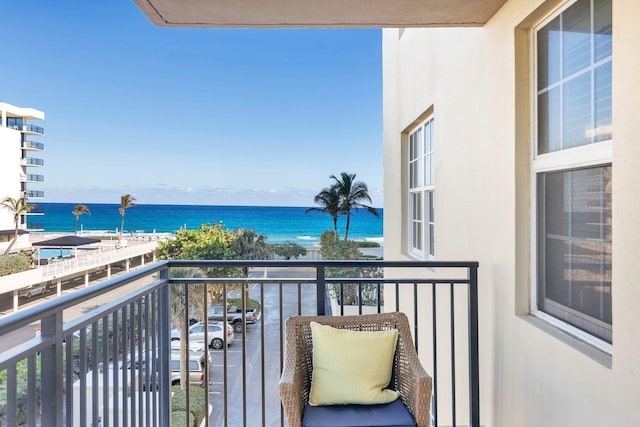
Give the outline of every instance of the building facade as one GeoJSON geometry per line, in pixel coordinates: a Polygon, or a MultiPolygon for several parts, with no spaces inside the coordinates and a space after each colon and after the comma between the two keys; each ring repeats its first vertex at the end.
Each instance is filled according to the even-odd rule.
{"type": "MultiPolygon", "coordinates": [[[[638,375],[640,371],[640,309],[640,288],[636,283],[636,245],[640,235],[637,213],[640,206],[640,148],[637,142],[640,123],[634,116],[640,101],[640,25],[640,2],[620,0],[509,0],[483,27],[383,29],[383,51],[385,260],[431,259],[436,260],[479,260],[480,397],[483,426],[640,426],[638,375]]],[[[464,323],[464,314],[456,314],[456,324],[464,323]]],[[[442,401],[444,425],[449,414],[442,401]]],[[[463,351],[455,354],[464,367],[463,351]]],[[[457,391],[465,394],[465,384],[458,384],[457,391]]]]}
{"type": "MultiPolygon", "coordinates": [[[[36,120],[44,120],[44,113],[35,109],[18,107],[4,103],[0,103],[0,201],[8,198],[19,199],[24,197],[29,204],[37,204],[37,200],[44,197],[43,191],[31,188],[33,185],[44,182],[44,176],[36,172],[44,166],[44,161],[38,157],[38,153],[44,150],[44,145],[36,139],[44,134],[44,129],[30,122],[36,120]]],[[[13,246],[11,250],[29,246],[28,230],[41,229],[37,221],[30,221],[43,213],[37,206],[32,211],[20,217],[18,226],[20,235],[18,241],[13,246]]],[[[3,207],[0,211],[0,252],[9,245],[15,234],[15,224],[13,212],[3,207]]]]}

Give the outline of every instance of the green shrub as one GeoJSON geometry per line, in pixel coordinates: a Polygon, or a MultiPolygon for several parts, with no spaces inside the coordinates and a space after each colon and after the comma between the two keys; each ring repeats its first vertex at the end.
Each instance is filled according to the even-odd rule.
{"type": "MultiPolygon", "coordinates": [[[[204,388],[195,386],[189,387],[190,411],[191,414],[189,427],[199,425],[205,416],[207,408],[207,401],[204,388]]],[[[175,386],[171,389],[173,390],[172,407],[172,422],[177,418],[181,418],[178,420],[181,424],[172,423],[172,426],[183,426],[186,419],[185,414],[187,410],[186,405],[186,391],[179,386],[175,386]],[[178,416],[174,415],[176,414],[181,414],[178,416]]]]}
{"type": "Polygon", "coordinates": [[[189,419],[187,423],[187,412],[183,410],[177,410],[173,409],[171,416],[171,427],[194,427],[198,425],[194,423],[195,420],[193,414],[189,414],[189,419]]]}
{"type": "Polygon", "coordinates": [[[296,243],[292,242],[283,242],[285,243],[271,245],[271,250],[276,254],[285,257],[286,260],[290,260],[291,258],[298,259],[299,256],[302,256],[307,254],[306,248],[296,243]]]}
{"type": "Polygon", "coordinates": [[[29,270],[31,261],[30,257],[22,254],[18,254],[14,255],[0,256],[0,276],[2,276],[17,273],[24,271],[29,270]]]}

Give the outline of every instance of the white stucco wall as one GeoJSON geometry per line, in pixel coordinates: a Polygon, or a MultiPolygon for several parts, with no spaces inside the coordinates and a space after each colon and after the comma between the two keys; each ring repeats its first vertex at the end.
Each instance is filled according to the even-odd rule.
{"type": "MultiPolygon", "coordinates": [[[[20,141],[20,132],[10,129],[0,127],[0,201],[8,197],[16,198],[20,197],[20,177],[22,170],[20,163],[21,154],[20,141]]],[[[0,211],[0,230],[15,229],[12,213],[7,209],[2,208],[0,211]]]]}
{"type": "Polygon", "coordinates": [[[484,28],[424,29],[383,30],[383,74],[385,198],[384,209],[385,260],[411,259],[406,255],[406,184],[403,180],[401,133],[426,111],[433,109],[435,117],[436,165],[436,254],[438,260],[479,260],[481,421],[485,426],[640,426],[638,373],[640,368],[640,287],[636,283],[638,258],[636,244],[640,239],[640,224],[637,219],[640,202],[640,144],[640,122],[634,114],[640,104],[640,26],[640,2],[632,0],[613,0],[613,285],[613,353],[608,357],[562,335],[527,315],[530,285],[529,124],[527,28],[533,20],[562,3],[525,0],[510,0],[484,28]]]}

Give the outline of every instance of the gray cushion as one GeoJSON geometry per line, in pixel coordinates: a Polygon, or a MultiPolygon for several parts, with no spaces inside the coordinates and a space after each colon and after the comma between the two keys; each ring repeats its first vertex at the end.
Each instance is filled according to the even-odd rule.
{"type": "Polygon", "coordinates": [[[343,405],[311,406],[307,404],[305,408],[302,423],[302,427],[416,427],[415,419],[399,398],[391,403],[374,405],[343,405]]]}

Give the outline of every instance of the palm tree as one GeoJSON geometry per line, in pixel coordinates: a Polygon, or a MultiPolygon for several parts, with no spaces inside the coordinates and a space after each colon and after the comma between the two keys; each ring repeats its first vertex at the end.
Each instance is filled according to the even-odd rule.
{"type": "Polygon", "coordinates": [[[77,204],[72,212],[72,213],[75,217],[75,228],[74,235],[77,235],[79,217],[83,214],[87,214],[90,215],[90,211],[88,207],[86,205],[78,204],[78,206],[77,204]]]}
{"type": "MultiPolygon", "coordinates": [[[[235,252],[238,259],[247,260],[265,260],[271,258],[271,250],[266,241],[266,236],[263,234],[258,234],[254,229],[239,229],[235,230],[236,235],[237,235],[235,240],[232,244],[232,250],[235,252]]],[[[248,267],[243,267],[243,272],[245,276],[248,276],[248,267]]]]}
{"type": "Polygon", "coordinates": [[[339,178],[334,175],[329,176],[336,182],[332,186],[340,197],[340,212],[347,216],[344,241],[348,240],[348,235],[350,223],[351,210],[354,208],[364,208],[370,213],[377,217],[379,216],[377,210],[373,207],[363,204],[362,201],[368,201],[370,204],[372,201],[368,193],[368,188],[365,182],[359,181],[355,181],[356,175],[342,172],[339,178]]]}
{"type": "Polygon", "coordinates": [[[123,194],[121,197],[121,204],[119,210],[119,212],[122,218],[120,232],[120,240],[122,240],[122,235],[124,228],[125,217],[125,213],[126,209],[135,206],[135,198],[129,194],[123,194]]]}
{"type": "Polygon", "coordinates": [[[314,198],[314,202],[322,206],[321,208],[316,207],[308,208],[304,213],[315,211],[329,214],[333,218],[334,232],[338,236],[337,226],[337,222],[340,211],[340,196],[336,190],[336,186],[322,189],[314,198]]]}
{"type": "MultiPolygon", "coordinates": [[[[172,320],[176,323],[177,327],[180,331],[180,386],[185,391],[189,382],[187,372],[188,361],[186,364],[188,351],[187,346],[188,323],[187,316],[194,312],[200,312],[204,306],[204,288],[202,284],[195,284],[178,283],[170,285],[170,302],[169,307],[172,320]],[[189,304],[187,308],[187,300],[189,304]]],[[[177,268],[171,270],[171,278],[192,278],[198,276],[198,270],[194,268],[177,268]]]]}
{"type": "Polygon", "coordinates": [[[1,202],[0,206],[10,210],[13,215],[13,218],[15,226],[15,231],[14,236],[9,245],[5,250],[4,255],[7,255],[18,238],[20,220],[22,216],[30,211],[35,208],[35,205],[29,204],[27,203],[27,199],[23,197],[15,199],[10,197],[7,197],[1,202]]]}

